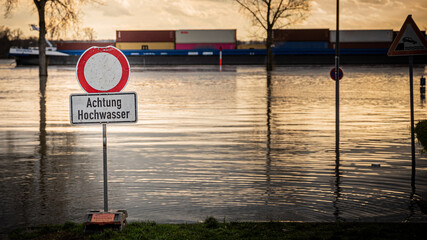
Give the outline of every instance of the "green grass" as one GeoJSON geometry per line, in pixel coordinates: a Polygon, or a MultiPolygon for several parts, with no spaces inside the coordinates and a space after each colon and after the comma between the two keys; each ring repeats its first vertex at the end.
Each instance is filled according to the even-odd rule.
{"type": "Polygon", "coordinates": [[[269,222],[219,222],[215,219],[210,217],[206,219],[203,223],[195,224],[158,224],[154,222],[135,222],[131,223],[121,232],[109,230],[94,234],[85,234],[83,224],[68,223],[61,225],[54,225],[17,229],[9,235],[10,239],[41,239],[45,240],[58,239],[70,240],[87,239],[127,239],[144,240],[169,239],[173,240],[188,239],[201,239],[205,240],[214,239],[222,240],[247,239],[260,240],[285,239],[350,239],[360,240],[365,239],[427,239],[427,223],[321,223],[269,222]]]}

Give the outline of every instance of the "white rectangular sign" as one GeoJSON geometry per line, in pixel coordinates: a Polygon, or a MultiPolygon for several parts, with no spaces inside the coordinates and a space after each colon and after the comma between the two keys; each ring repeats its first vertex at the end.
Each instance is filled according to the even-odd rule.
{"type": "Polygon", "coordinates": [[[137,102],[136,93],[130,92],[132,93],[103,93],[81,94],[70,94],[71,124],[88,124],[111,123],[133,123],[137,122],[137,102]]]}

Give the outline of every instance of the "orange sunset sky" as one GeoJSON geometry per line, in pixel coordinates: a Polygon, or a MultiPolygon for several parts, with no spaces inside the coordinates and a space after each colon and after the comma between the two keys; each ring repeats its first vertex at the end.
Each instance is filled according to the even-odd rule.
{"type": "MultiPolygon", "coordinates": [[[[237,29],[237,39],[242,40],[255,39],[256,32],[250,20],[240,9],[238,5],[231,0],[110,0],[100,4],[91,4],[83,6],[81,16],[81,28],[88,27],[93,28],[96,34],[96,39],[115,39],[115,30],[164,30],[187,29],[237,29]]],[[[420,30],[427,30],[427,0],[340,0],[340,29],[388,29],[399,30],[407,16],[411,13],[420,30]]],[[[335,29],[336,0],[311,0],[311,10],[307,19],[290,28],[324,28],[335,29]]],[[[23,31],[25,36],[36,36],[35,31],[30,31],[29,24],[37,24],[38,20],[33,1],[27,0],[20,0],[12,15],[6,19],[3,13],[0,18],[1,25],[14,29],[19,28],[23,31]]],[[[67,36],[63,36],[64,40],[73,38],[73,30],[69,30],[67,36]]],[[[1,9],[4,14],[3,5],[1,9]]]]}

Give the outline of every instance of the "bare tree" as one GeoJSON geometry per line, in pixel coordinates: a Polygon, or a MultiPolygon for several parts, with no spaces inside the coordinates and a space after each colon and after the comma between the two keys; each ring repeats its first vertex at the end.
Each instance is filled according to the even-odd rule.
{"type": "Polygon", "coordinates": [[[24,34],[23,35],[23,31],[22,30],[18,28],[18,29],[11,30],[10,36],[12,41],[17,41],[22,39],[24,34]]]}
{"type": "MultiPolygon", "coordinates": [[[[39,76],[47,76],[46,42],[46,35],[49,30],[51,38],[53,36],[58,36],[62,30],[66,29],[71,26],[78,23],[78,16],[80,8],[84,3],[97,0],[33,0],[38,13],[39,21],[39,40],[38,44],[39,48],[39,76]]],[[[20,0],[3,0],[5,3],[5,18],[11,15],[12,11],[17,5],[20,0]]]]}
{"type": "Polygon", "coordinates": [[[93,28],[87,27],[82,29],[83,31],[83,36],[85,40],[87,40],[91,41],[95,40],[96,36],[96,33],[93,28]]]}
{"type": "Polygon", "coordinates": [[[274,28],[277,29],[283,28],[302,20],[306,18],[308,12],[310,7],[310,0],[235,0],[240,6],[243,11],[247,12],[253,21],[253,23],[266,31],[267,66],[267,71],[272,70],[272,51],[271,46],[273,43],[273,38],[272,34],[274,28]]]}
{"type": "Polygon", "coordinates": [[[81,28],[78,26],[74,28],[74,32],[72,34],[72,38],[76,40],[80,40],[93,41],[97,38],[97,35],[93,28],[88,27],[82,28],[81,28]]]}

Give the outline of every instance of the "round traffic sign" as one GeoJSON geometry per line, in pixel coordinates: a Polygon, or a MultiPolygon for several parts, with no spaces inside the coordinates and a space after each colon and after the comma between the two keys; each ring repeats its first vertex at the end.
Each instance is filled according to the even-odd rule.
{"type": "Polygon", "coordinates": [[[82,54],[77,63],[76,70],[78,82],[85,91],[89,93],[112,92],[119,92],[126,86],[130,73],[130,66],[128,60],[122,52],[113,46],[109,46],[107,47],[92,47],[88,49],[82,54]]]}
{"type": "MultiPolygon", "coordinates": [[[[336,68],[334,68],[330,71],[330,75],[331,79],[336,80],[336,68]]],[[[339,69],[339,73],[338,80],[341,80],[342,79],[344,74],[343,73],[342,69],[340,67],[339,69]]]]}

